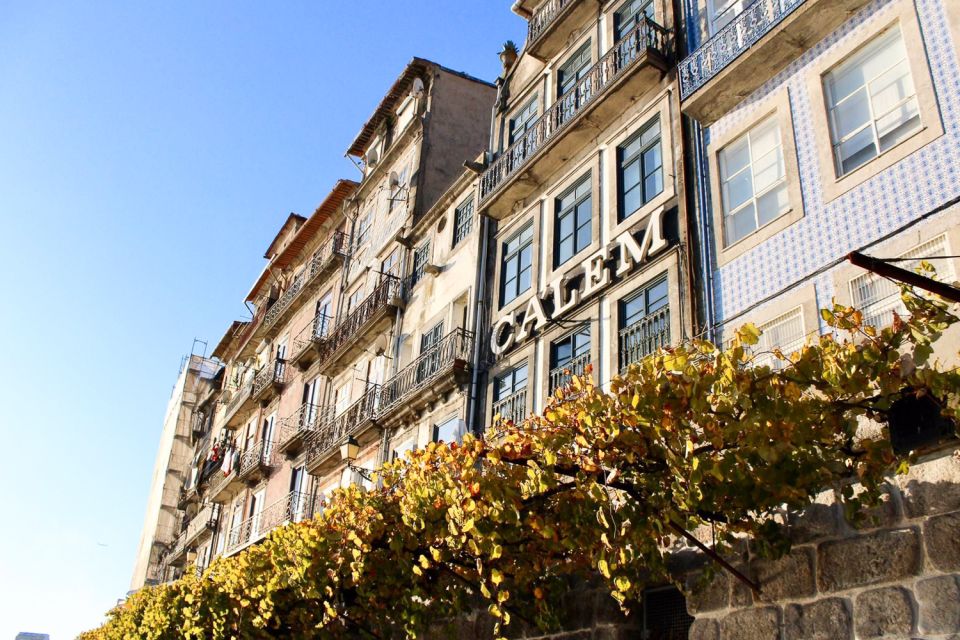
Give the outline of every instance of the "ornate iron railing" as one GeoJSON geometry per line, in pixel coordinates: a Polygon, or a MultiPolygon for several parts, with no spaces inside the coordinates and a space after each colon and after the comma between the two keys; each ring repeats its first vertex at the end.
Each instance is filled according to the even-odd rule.
{"type": "Polygon", "coordinates": [[[325,456],[333,448],[339,445],[343,438],[355,432],[361,425],[376,418],[381,396],[381,385],[369,385],[362,396],[345,410],[320,426],[310,437],[307,446],[307,460],[311,462],[317,458],[325,456]]]}
{"type": "Polygon", "coordinates": [[[756,0],[695,51],[679,63],[679,73],[681,97],[684,100],[703,86],[768,33],[807,0],[756,0]]]}
{"type": "Polygon", "coordinates": [[[240,455],[239,472],[239,477],[245,477],[256,469],[268,469],[277,466],[278,460],[275,443],[271,441],[261,441],[251,448],[245,451],[240,455]]]}
{"type": "Polygon", "coordinates": [[[304,436],[317,430],[327,423],[332,416],[331,408],[305,402],[295,413],[283,420],[279,434],[278,445],[282,447],[295,438],[304,436]]]}
{"type": "Polygon", "coordinates": [[[457,328],[384,383],[377,415],[385,414],[421,388],[432,385],[439,376],[447,372],[456,361],[469,361],[474,339],[472,332],[457,328]]]}
{"type": "Polygon", "coordinates": [[[269,329],[291,305],[298,296],[303,288],[305,281],[306,270],[297,275],[291,284],[270,308],[264,318],[264,328],[269,329]]]}
{"type": "Polygon", "coordinates": [[[328,361],[341,347],[354,340],[364,329],[367,322],[388,306],[392,301],[401,297],[402,291],[402,285],[400,280],[390,275],[383,275],[373,292],[368,296],[333,329],[327,339],[322,342],[319,358],[321,362],[328,361]]]}
{"type": "Polygon", "coordinates": [[[284,384],[286,376],[286,360],[277,358],[266,364],[257,372],[252,382],[251,389],[251,395],[257,397],[267,387],[273,384],[284,384]]]}
{"type": "Polygon", "coordinates": [[[227,553],[231,553],[246,545],[256,542],[266,536],[272,530],[289,522],[299,522],[312,518],[316,510],[318,502],[313,494],[302,492],[291,492],[282,499],[266,507],[260,512],[246,519],[236,526],[230,529],[225,547],[227,553]]]}
{"type": "Polygon", "coordinates": [[[619,331],[619,348],[620,370],[624,371],[632,364],[638,362],[658,349],[670,345],[670,308],[666,306],[638,320],[619,331]]]}
{"type": "Polygon", "coordinates": [[[618,78],[651,49],[667,57],[668,31],[648,18],[644,18],[600,59],[576,85],[540,116],[528,130],[499,156],[483,174],[480,180],[480,200],[484,201],[501,188],[507,179],[528,163],[548,141],[555,137],[618,78]]]}
{"type": "Polygon", "coordinates": [[[569,383],[574,375],[580,377],[585,376],[585,369],[590,364],[591,354],[588,352],[571,359],[561,366],[556,367],[549,372],[549,387],[550,393],[553,393],[556,389],[569,383]]]}
{"type": "Polygon", "coordinates": [[[316,251],[311,259],[309,266],[308,279],[312,279],[324,271],[326,267],[335,256],[343,257],[344,258],[349,256],[350,246],[350,241],[349,236],[340,231],[336,231],[330,239],[316,251]]]}
{"type": "Polygon", "coordinates": [[[572,4],[581,0],[546,0],[537,10],[528,23],[527,47],[538,39],[554,21],[563,9],[572,4]]]}
{"type": "Polygon", "coordinates": [[[519,424],[525,419],[527,412],[527,389],[523,388],[504,398],[494,402],[492,407],[494,416],[498,415],[504,420],[512,421],[519,424]]]}
{"type": "Polygon", "coordinates": [[[249,397],[251,393],[252,380],[248,381],[244,380],[239,386],[233,390],[233,394],[227,404],[225,412],[225,418],[228,422],[239,408],[249,397]]]}
{"type": "Polygon", "coordinates": [[[329,316],[321,313],[315,316],[311,322],[295,337],[293,342],[294,352],[298,357],[302,352],[308,348],[313,347],[319,348],[320,343],[328,336],[334,320],[329,316]]]}
{"type": "Polygon", "coordinates": [[[186,530],[186,544],[188,545],[199,537],[203,531],[215,529],[219,517],[221,508],[219,504],[208,504],[201,508],[189,523],[186,530]]]}

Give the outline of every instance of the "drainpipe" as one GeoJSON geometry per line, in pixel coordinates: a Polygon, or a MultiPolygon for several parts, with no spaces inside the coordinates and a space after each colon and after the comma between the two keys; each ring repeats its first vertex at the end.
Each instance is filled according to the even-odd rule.
{"type": "Polygon", "coordinates": [[[485,312],[486,284],[488,238],[489,228],[489,218],[485,215],[479,215],[480,225],[478,232],[478,265],[476,272],[474,291],[476,298],[474,309],[473,328],[474,342],[471,385],[467,401],[466,418],[471,421],[470,430],[476,434],[482,433],[482,411],[478,402],[478,394],[482,347],[481,332],[483,328],[482,318],[485,312]]]}

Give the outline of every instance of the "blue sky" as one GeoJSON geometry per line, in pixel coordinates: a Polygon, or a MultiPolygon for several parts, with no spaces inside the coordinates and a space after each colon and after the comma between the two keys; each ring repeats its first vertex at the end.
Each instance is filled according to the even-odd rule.
{"type": "Polygon", "coordinates": [[[405,64],[416,54],[492,81],[499,71],[498,49],[507,38],[522,44],[526,23],[509,12],[510,0],[308,1],[275,3],[208,0],[201,2],[4,2],[0,22],[0,330],[6,355],[0,368],[0,485],[7,490],[0,519],[0,639],[12,639],[18,631],[44,631],[61,640],[95,625],[128,587],[163,413],[182,358],[196,336],[215,344],[232,319],[244,317],[243,296],[263,266],[262,253],[290,211],[309,215],[339,177],[358,177],[343,152],[405,64]]]}

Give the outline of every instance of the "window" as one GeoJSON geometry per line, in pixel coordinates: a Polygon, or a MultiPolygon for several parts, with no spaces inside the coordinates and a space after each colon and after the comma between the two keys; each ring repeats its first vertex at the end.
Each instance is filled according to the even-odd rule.
{"type": "Polygon", "coordinates": [[[505,420],[509,420],[517,423],[523,420],[526,414],[526,390],[528,378],[528,364],[522,364],[494,378],[493,400],[492,415],[498,415],[505,420]]]}
{"type": "Polygon", "coordinates": [[[408,191],[407,184],[407,180],[410,167],[409,162],[400,173],[396,184],[392,186],[389,196],[389,205],[388,212],[392,212],[397,204],[402,203],[406,203],[408,191]]]}
{"type": "Polygon", "coordinates": [[[364,289],[361,285],[349,295],[348,300],[347,309],[347,313],[349,313],[356,309],[361,303],[363,301],[364,293],[364,289]]]}
{"type": "Polygon", "coordinates": [[[747,7],[752,4],[755,0],[711,0],[712,15],[711,26],[714,34],[728,24],[747,7]]]}
{"type": "Polygon", "coordinates": [[[555,267],[562,264],[590,245],[591,241],[592,204],[591,183],[591,177],[588,173],[580,182],[569,189],[556,199],[556,216],[554,234],[554,255],[555,267]]]}
{"type": "Polygon", "coordinates": [[[571,375],[584,376],[585,369],[590,360],[591,339],[589,326],[583,326],[565,337],[550,344],[550,392],[570,381],[571,375]],[[565,373],[569,370],[570,374],[565,373]]]}
{"type": "Polygon", "coordinates": [[[761,333],[758,343],[751,350],[757,354],[752,363],[757,366],[769,366],[775,369],[781,368],[787,364],[784,360],[779,359],[771,352],[775,349],[780,349],[786,356],[802,348],[805,338],[805,334],[802,313],[802,306],[758,326],[761,333]]]}
{"type": "Polygon", "coordinates": [[[619,355],[621,372],[630,365],[638,362],[661,347],[670,345],[670,323],[668,282],[665,276],[653,283],[644,287],[619,303],[619,355]]]}
{"type": "Polygon", "coordinates": [[[920,130],[921,120],[916,92],[901,32],[897,26],[880,36],[824,76],[824,85],[832,140],[836,174],[842,176],[856,169],[920,130]]]}
{"type": "Polygon", "coordinates": [[[410,287],[415,286],[423,277],[425,272],[425,268],[429,260],[430,248],[429,242],[426,242],[415,250],[414,255],[412,271],[410,277],[410,287]]]}
{"type": "Polygon", "coordinates": [[[762,122],[719,152],[719,166],[725,241],[726,245],[731,245],[784,214],[790,208],[780,128],[777,118],[773,116],[762,122]]]}
{"type": "Polygon", "coordinates": [[[416,439],[412,437],[396,445],[392,448],[390,456],[390,461],[394,461],[404,459],[406,452],[416,450],[416,439]]]}
{"type": "Polygon", "coordinates": [[[454,215],[453,245],[454,247],[469,235],[472,230],[474,215],[474,202],[472,196],[457,206],[454,215]]]}
{"type": "Polygon", "coordinates": [[[627,0],[614,14],[614,25],[615,41],[619,41],[646,18],[654,19],[654,9],[653,0],[627,0]]]}
{"type": "Polygon", "coordinates": [[[576,86],[580,79],[586,75],[590,67],[592,61],[591,46],[591,42],[588,41],[568,59],[559,69],[557,73],[558,98],[564,96],[572,91],[576,86]]]}
{"type": "Polygon", "coordinates": [[[372,212],[368,212],[361,217],[357,224],[357,231],[355,237],[355,246],[359,247],[364,244],[369,237],[369,233],[371,225],[372,216],[372,212]]]}
{"type": "Polygon", "coordinates": [[[350,391],[351,383],[348,381],[338,388],[335,393],[335,415],[340,415],[350,406],[350,391]]]}
{"type": "Polygon", "coordinates": [[[534,96],[509,122],[509,145],[515,143],[534,123],[538,115],[538,99],[534,96]]]}
{"type": "Polygon", "coordinates": [[[532,244],[533,226],[531,222],[502,244],[500,302],[501,306],[509,303],[531,287],[532,267],[532,244]]]}
{"type": "Polygon", "coordinates": [[[421,335],[420,348],[421,357],[417,369],[417,381],[423,381],[437,373],[439,371],[441,363],[441,353],[434,348],[441,343],[443,332],[443,322],[440,322],[428,331],[421,335]]]}
{"type": "MultiPolygon", "coordinates": [[[[852,305],[863,312],[864,323],[881,329],[892,324],[894,311],[900,315],[906,315],[906,309],[900,297],[900,288],[892,282],[873,273],[868,272],[851,280],[849,284],[852,305]]],[[[921,260],[949,255],[946,235],[940,235],[907,251],[898,257],[902,259],[911,259],[907,262],[897,263],[899,267],[912,271],[919,267],[921,260]]],[[[955,272],[952,260],[937,260],[933,263],[937,270],[937,278],[942,281],[951,282],[955,280],[955,272]]]]}
{"type": "Polygon", "coordinates": [[[646,125],[636,134],[617,149],[619,200],[619,217],[621,221],[633,214],[663,191],[663,161],[661,145],[661,130],[659,117],[646,125]]]}
{"type": "Polygon", "coordinates": [[[464,422],[457,417],[454,416],[435,426],[434,429],[434,442],[458,443],[462,441],[463,436],[466,431],[464,422]]]}
{"type": "Polygon", "coordinates": [[[400,276],[400,252],[399,248],[394,248],[388,256],[381,262],[381,273],[398,277],[400,276]]]}

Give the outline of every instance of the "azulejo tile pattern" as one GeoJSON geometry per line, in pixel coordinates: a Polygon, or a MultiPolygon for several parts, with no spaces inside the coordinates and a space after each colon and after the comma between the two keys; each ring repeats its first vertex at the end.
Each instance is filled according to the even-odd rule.
{"type": "MultiPolygon", "coordinates": [[[[960,195],[960,117],[960,66],[949,28],[943,0],[915,0],[944,129],[943,136],[827,204],[821,189],[821,171],[832,171],[832,167],[820,167],[817,145],[827,143],[825,137],[814,131],[811,109],[823,107],[814,104],[806,86],[808,71],[816,61],[866,30],[873,30],[889,18],[896,0],[876,0],[765,84],[730,113],[714,123],[706,135],[720,135],[756,117],[772,95],[786,89],[790,98],[805,214],[801,220],[714,272],[717,321],[735,323],[736,317],[752,307],[763,304],[784,289],[811,279],[816,287],[818,306],[828,306],[834,293],[832,279],[822,271],[852,250],[882,238],[960,195]]],[[[957,215],[950,211],[938,215],[957,215]]]]}

